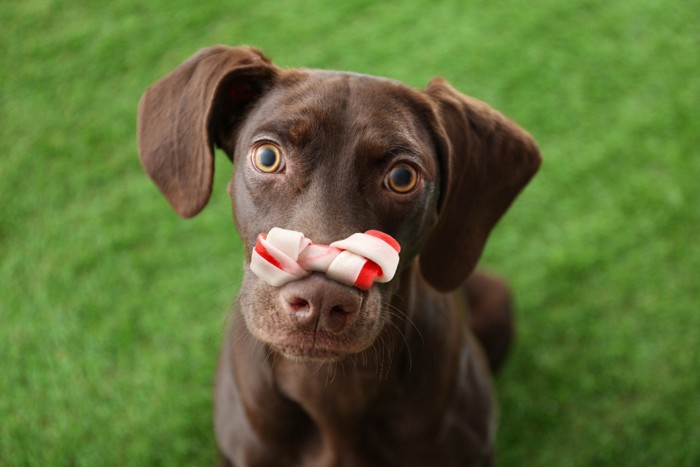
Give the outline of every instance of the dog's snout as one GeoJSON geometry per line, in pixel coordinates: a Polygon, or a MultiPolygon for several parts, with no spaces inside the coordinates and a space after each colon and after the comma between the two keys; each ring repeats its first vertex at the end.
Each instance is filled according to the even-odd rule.
{"type": "Polygon", "coordinates": [[[359,291],[314,274],[305,279],[288,283],[280,289],[280,299],[282,306],[296,325],[305,328],[311,328],[316,327],[320,330],[328,331],[337,333],[343,330],[355,320],[361,307],[362,299],[359,291]]]}

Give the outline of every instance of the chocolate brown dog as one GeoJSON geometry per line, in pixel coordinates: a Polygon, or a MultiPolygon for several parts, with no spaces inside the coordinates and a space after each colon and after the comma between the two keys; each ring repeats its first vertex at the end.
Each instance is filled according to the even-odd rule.
{"type": "Polygon", "coordinates": [[[504,357],[512,331],[507,291],[500,281],[473,272],[491,230],[539,167],[540,157],[535,142],[526,132],[484,103],[459,93],[442,79],[434,79],[421,91],[388,79],[343,72],[277,68],[256,48],[219,46],[200,51],[146,91],[140,103],[138,132],[141,163],[175,210],[183,217],[192,217],[206,206],[212,187],[214,147],[222,148],[234,163],[235,172],[227,190],[233,200],[235,224],[247,250],[246,268],[233,324],[223,348],[215,385],[215,432],[226,465],[245,466],[459,466],[492,464],[496,411],[489,366],[496,367],[504,357]],[[274,288],[251,274],[248,263],[258,235],[276,227],[299,231],[317,243],[327,244],[373,228],[393,236],[402,246],[397,276],[387,284],[374,284],[367,292],[336,282],[319,272],[274,288]]]}

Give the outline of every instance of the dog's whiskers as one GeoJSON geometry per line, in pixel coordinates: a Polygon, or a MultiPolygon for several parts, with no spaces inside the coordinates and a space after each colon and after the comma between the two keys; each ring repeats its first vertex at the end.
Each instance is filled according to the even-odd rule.
{"type": "MultiPolygon", "coordinates": [[[[406,330],[400,326],[391,318],[395,318],[400,323],[410,323],[418,332],[419,336],[423,339],[415,325],[401,310],[389,303],[383,303],[382,308],[389,316],[384,318],[384,322],[387,323],[395,329],[403,341],[403,346],[406,348],[409,366],[409,369],[412,368],[413,360],[411,352],[411,348],[408,343],[406,336],[406,330]]],[[[393,353],[389,357],[391,362],[393,359],[393,353]]]]}

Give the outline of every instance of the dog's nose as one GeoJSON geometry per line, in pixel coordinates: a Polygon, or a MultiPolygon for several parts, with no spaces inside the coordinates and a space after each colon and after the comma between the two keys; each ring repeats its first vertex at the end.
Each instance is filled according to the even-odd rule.
{"type": "Polygon", "coordinates": [[[313,274],[306,278],[288,283],[280,288],[280,300],[284,308],[299,326],[311,328],[315,327],[319,329],[336,333],[342,331],[356,319],[362,303],[361,293],[356,289],[341,284],[328,279],[319,274],[313,274]]]}

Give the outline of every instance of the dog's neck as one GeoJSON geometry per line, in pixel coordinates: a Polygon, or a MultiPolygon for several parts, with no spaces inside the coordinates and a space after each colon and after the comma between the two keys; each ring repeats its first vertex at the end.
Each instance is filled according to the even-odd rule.
{"type": "Polygon", "coordinates": [[[273,373],[276,386],[283,395],[298,404],[320,429],[321,432],[330,434],[342,430],[353,430],[364,418],[368,412],[396,380],[394,363],[388,370],[373,362],[375,356],[367,356],[367,361],[361,361],[353,357],[341,362],[322,364],[295,362],[279,358],[273,365],[273,373]]]}

